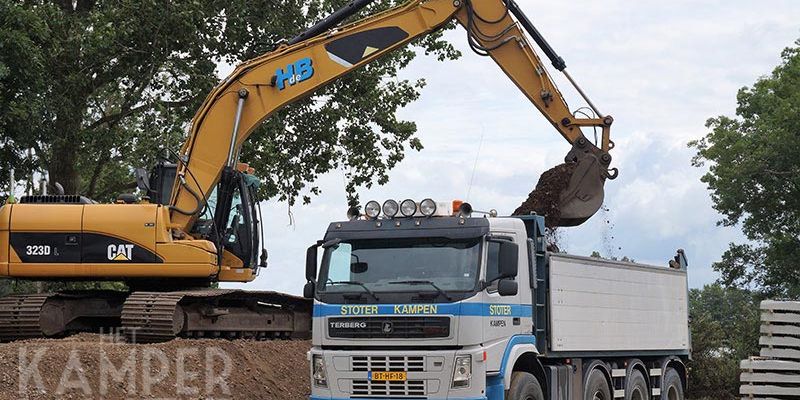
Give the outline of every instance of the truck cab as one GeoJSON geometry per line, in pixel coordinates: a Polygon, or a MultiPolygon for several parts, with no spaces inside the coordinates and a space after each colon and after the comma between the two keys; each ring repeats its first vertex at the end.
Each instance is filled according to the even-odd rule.
{"type": "MultiPolygon", "coordinates": [[[[404,201],[401,205],[389,200],[382,207],[368,203],[365,216],[352,213],[350,220],[331,223],[323,238],[308,249],[306,296],[314,298],[312,334],[313,346],[309,353],[312,399],[379,398],[452,399],[571,399],[660,398],[663,373],[668,368],[679,369],[678,376],[685,382],[682,358],[688,356],[688,328],[685,321],[676,323],[684,341],[646,344],[643,348],[592,348],[593,342],[586,349],[569,347],[594,332],[561,332],[554,338],[552,328],[562,329],[575,320],[552,323],[548,263],[550,256],[545,248],[544,221],[541,216],[497,217],[493,212],[473,217],[469,204],[438,202],[427,199],[420,202],[404,201]],[[634,370],[646,381],[637,387],[639,397],[630,397],[623,387],[634,370]],[[605,388],[595,386],[601,373],[605,388]]],[[[669,275],[683,281],[683,311],[675,310],[677,315],[685,312],[685,273],[669,275]]],[[[686,386],[682,382],[670,398],[680,399],[686,386]]],[[[671,287],[663,295],[672,297],[675,291],[671,287]]]]}

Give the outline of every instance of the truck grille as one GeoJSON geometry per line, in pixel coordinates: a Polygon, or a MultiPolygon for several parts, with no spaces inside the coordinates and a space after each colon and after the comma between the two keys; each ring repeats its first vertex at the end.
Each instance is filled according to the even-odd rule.
{"type": "Polygon", "coordinates": [[[435,338],[450,337],[450,317],[366,317],[364,318],[332,318],[328,319],[329,337],[336,338],[401,338],[405,339],[422,338],[435,338]]]}
{"type": "Polygon", "coordinates": [[[417,398],[424,397],[426,393],[425,380],[411,380],[404,382],[370,381],[366,380],[354,380],[352,384],[352,396],[356,397],[367,396],[371,397],[376,396],[391,396],[392,398],[401,397],[413,397],[417,398]]]}
{"type": "Polygon", "coordinates": [[[424,372],[425,368],[425,363],[424,356],[352,356],[351,361],[352,371],[358,372],[377,371],[395,371],[418,372],[424,372]]]}
{"type": "MultiPolygon", "coordinates": [[[[409,380],[404,382],[359,380],[352,380],[352,397],[389,397],[396,398],[400,397],[419,398],[426,396],[426,380],[409,380]]],[[[351,370],[355,372],[383,371],[425,372],[425,356],[351,356],[351,370]]]]}

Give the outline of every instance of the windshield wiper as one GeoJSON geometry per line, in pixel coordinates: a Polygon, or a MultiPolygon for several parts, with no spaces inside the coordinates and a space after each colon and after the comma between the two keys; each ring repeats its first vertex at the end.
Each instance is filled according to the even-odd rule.
{"type": "Polygon", "coordinates": [[[367,293],[377,301],[379,301],[379,299],[375,294],[375,293],[368,288],[365,284],[357,281],[330,281],[326,283],[329,285],[354,285],[362,287],[366,293],[367,293]]]}
{"type": "Polygon", "coordinates": [[[387,284],[396,284],[419,285],[429,285],[433,287],[437,292],[449,301],[453,299],[443,290],[433,282],[428,280],[408,280],[406,281],[392,281],[387,284]]]}

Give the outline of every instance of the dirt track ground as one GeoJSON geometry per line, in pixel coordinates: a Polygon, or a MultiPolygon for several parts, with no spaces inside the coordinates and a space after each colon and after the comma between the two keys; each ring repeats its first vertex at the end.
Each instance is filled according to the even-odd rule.
{"type": "Polygon", "coordinates": [[[69,338],[53,340],[33,340],[0,344],[0,399],[264,399],[307,399],[309,392],[307,352],[311,344],[307,341],[186,340],[180,339],[165,343],[150,345],[121,343],[110,336],[91,334],[81,334],[69,338]]]}

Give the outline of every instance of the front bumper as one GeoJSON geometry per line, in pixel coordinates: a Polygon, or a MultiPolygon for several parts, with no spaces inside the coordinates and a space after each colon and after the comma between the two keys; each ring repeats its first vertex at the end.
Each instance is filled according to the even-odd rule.
{"type": "MultiPolygon", "coordinates": [[[[470,400],[486,400],[486,374],[482,348],[477,347],[472,349],[429,351],[399,350],[322,350],[314,347],[309,353],[309,361],[316,355],[321,355],[325,361],[327,380],[327,387],[319,387],[312,382],[311,400],[362,399],[366,398],[417,399],[442,400],[447,399],[470,400]],[[469,386],[460,388],[451,388],[455,358],[458,355],[472,355],[472,376],[469,386]],[[387,370],[407,372],[407,380],[403,382],[370,381],[370,372],[387,370]]],[[[309,377],[313,373],[309,362],[309,377]]]]}

